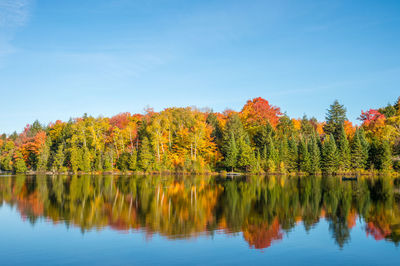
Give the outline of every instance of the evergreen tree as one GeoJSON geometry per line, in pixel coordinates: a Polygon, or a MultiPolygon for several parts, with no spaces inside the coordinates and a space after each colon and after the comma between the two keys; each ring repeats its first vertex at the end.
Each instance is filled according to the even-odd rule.
{"type": "Polygon", "coordinates": [[[141,144],[139,154],[138,162],[139,166],[142,170],[147,171],[151,169],[151,165],[153,160],[153,155],[151,151],[151,148],[150,143],[147,137],[144,137],[141,144]]]}
{"type": "Polygon", "coordinates": [[[354,169],[364,169],[365,165],[364,159],[363,156],[363,148],[360,140],[359,131],[357,130],[352,140],[351,145],[351,168],[354,169]]]}
{"type": "Polygon", "coordinates": [[[286,135],[284,135],[280,142],[279,149],[279,156],[281,165],[285,169],[280,169],[283,170],[287,170],[289,163],[289,150],[288,141],[286,135]],[[282,164],[283,162],[283,166],[282,164]]]}
{"type": "Polygon", "coordinates": [[[310,156],[310,173],[316,173],[320,171],[320,162],[321,158],[320,149],[318,145],[318,140],[314,133],[308,145],[308,148],[310,156]]]}
{"type": "Polygon", "coordinates": [[[288,148],[289,146],[288,153],[288,170],[292,172],[296,172],[298,169],[298,151],[297,142],[294,137],[293,135],[289,140],[288,143],[288,148]]]}
{"type": "Polygon", "coordinates": [[[232,114],[229,118],[226,124],[223,138],[224,140],[224,144],[228,142],[232,133],[233,133],[236,143],[237,143],[240,138],[244,138],[245,136],[245,131],[242,122],[240,118],[237,114],[232,114]]]}
{"type": "Polygon", "coordinates": [[[298,155],[299,161],[299,170],[306,173],[310,173],[311,171],[311,162],[310,155],[308,151],[308,147],[306,142],[305,142],[304,138],[302,138],[299,143],[298,155]]]}
{"type": "Polygon", "coordinates": [[[227,143],[227,145],[224,149],[226,153],[224,160],[224,164],[227,168],[232,170],[236,167],[238,158],[238,150],[236,146],[236,142],[234,137],[233,132],[231,132],[230,137],[230,138],[227,143]]]}
{"type": "Polygon", "coordinates": [[[326,123],[323,128],[325,133],[328,135],[332,134],[335,138],[335,140],[337,140],[340,133],[341,128],[343,125],[345,120],[347,120],[346,115],[346,110],[343,105],[338,104],[340,103],[336,99],[332,105],[331,104],[326,115],[326,123]]]}
{"type": "Polygon", "coordinates": [[[392,157],[390,145],[388,141],[383,141],[380,146],[380,154],[379,158],[380,164],[380,169],[383,170],[390,170],[392,167],[392,157]]]}
{"type": "Polygon", "coordinates": [[[215,144],[216,142],[218,146],[222,145],[223,139],[223,131],[222,129],[215,113],[211,112],[207,117],[206,123],[207,122],[212,127],[213,131],[211,135],[211,137],[213,137],[215,144]]]}
{"type": "Polygon", "coordinates": [[[122,171],[127,171],[129,168],[129,160],[130,154],[126,152],[125,152],[121,154],[117,160],[116,164],[118,169],[122,171]]]}
{"type": "MultiPolygon", "coordinates": [[[[248,140],[248,136],[243,127],[242,122],[237,114],[232,114],[228,120],[226,126],[224,133],[222,150],[224,158],[224,166],[230,170],[234,171],[232,170],[237,166],[241,167],[238,164],[239,156],[242,151],[247,151],[247,147],[241,147],[241,146],[250,144],[248,140]]],[[[243,159],[241,163],[244,163],[243,159]]]]}
{"type": "Polygon", "coordinates": [[[63,144],[59,144],[57,150],[57,151],[54,157],[52,165],[53,169],[57,171],[61,170],[64,164],[65,159],[64,150],[63,144]]]}
{"type": "Polygon", "coordinates": [[[343,125],[341,125],[340,128],[339,134],[337,140],[337,145],[339,158],[339,169],[342,171],[348,170],[350,167],[350,161],[351,157],[349,144],[343,125]]]}
{"type": "Polygon", "coordinates": [[[70,149],[69,152],[69,159],[71,167],[71,170],[75,173],[78,171],[79,167],[81,164],[82,158],[80,154],[80,152],[77,146],[73,144],[70,149]]]}
{"type": "Polygon", "coordinates": [[[384,115],[385,115],[386,118],[389,118],[396,115],[396,108],[389,103],[386,107],[380,108],[379,108],[378,112],[384,115]]]}
{"type": "Polygon", "coordinates": [[[275,165],[278,165],[279,161],[279,154],[275,146],[273,139],[269,135],[268,140],[266,145],[266,149],[267,159],[268,160],[272,161],[275,165]]]}
{"type": "Polygon", "coordinates": [[[262,155],[263,154],[266,155],[267,151],[265,150],[270,143],[271,143],[271,139],[275,133],[273,127],[269,124],[271,123],[268,123],[264,126],[262,126],[258,128],[253,138],[254,143],[256,148],[260,150],[262,155]]]}
{"type": "Polygon", "coordinates": [[[130,152],[125,152],[121,154],[121,155],[118,159],[116,164],[118,169],[122,171],[132,170],[136,170],[137,159],[136,150],[132,151],[134,152],[128,153],[130,152]]]}
{"type": "Polygon", "coordinates": [[[239,151],[237,165],[238,163],[238,167],[248,172],[254,169],[256,162],[255,156],[252,148],[249,143],[249,141],[244,140],[246,139],[241,138],[238,142],[239,151]]]}
{"type": "Polygon", "coordinates": [[[366,138],[365,133],[362,127],[358,131],[358,133],[360,141],[362,148],[362,163],[364,166],[365,167],[367,166],[369,153],[370,145],[366,138]]]}
{"type": "Polygon", "coordinates": [[[28,132],[27,136],[29,137],[33,137],[39,132],[45,129],[45,127],[41,125],[39,121],[37,120],[35,120],[33,124],[31,126],[28,132]]]}
{"type": "Polygon", "coordinates": [[[377,138],[373,138],[371,141],[370,148],[369,146],[368,161],[368,165],[370,169],[379,169],[380,167],[380,160],[379,156],[380,152],[380,144],[377,138]]]}
{"type": "Polygon", "coordinates": [[[255,170],[254,168],[255,172],[259,173],[262,172],[262,161],[260,156],[260,152],[258,151],[256,155],[256,161],[255,170]]]}
{"type": "Polygon", "coordinates": [[[322,171],[326,173],[333,173],[337,171],[338,161],[338,153],[337,148],[333,134],[329,135],[329,137],[328,135],[323,144],[322,151],[322,171]]]}
{"type": "MultiPolygon", "coordinates": [[[[304,115],[301,121],[301,131],[302,135],[307,137],[312,136],[314,132],[314,128],[312,123],[311,122],[312,120],[307,118],[307,117],[308,116],[304,115]]],[[[313,118],[313,119],[317,120],[314,118],[313,118]]]]}
{"type": "Polygon", "coordinates": [[[136,170],[137,166],[137,152],[138,151],[134,150],[130,153],[130,155],[128,159],[128,169],[133,171],[136,170]]]}

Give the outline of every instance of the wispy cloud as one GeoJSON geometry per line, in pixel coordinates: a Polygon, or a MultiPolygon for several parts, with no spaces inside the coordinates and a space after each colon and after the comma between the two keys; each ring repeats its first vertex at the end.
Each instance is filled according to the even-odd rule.
{"type": "Polygon", "coordinates": [[[32,4],[32,0],[0,0],[0,28],[11,28],[23,26],[28,21],[32,4]]]}
{"type": "Polygon", "coordinates": [[[0,0],[0,67],[2,62],[2,58],[12,53],[16,50],[12,45],[11,42],[14,37],[16,30],[24,25],[28,22],[31,12],[33,0],[0,0]]]}

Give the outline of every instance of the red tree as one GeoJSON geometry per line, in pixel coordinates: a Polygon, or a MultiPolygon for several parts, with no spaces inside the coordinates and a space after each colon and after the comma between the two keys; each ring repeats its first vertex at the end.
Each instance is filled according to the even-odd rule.
{"type": "Polygon", "coordinates": [[[279,123],[279,119],[282,114],[279,107],[274,106],[270,105],[268,101],[260,97],[248,100],[246,104],[241,111],[240,114],[242,118],[246,124],[255,125],[265,125],[268,121],[274,128],[279,123]]]}

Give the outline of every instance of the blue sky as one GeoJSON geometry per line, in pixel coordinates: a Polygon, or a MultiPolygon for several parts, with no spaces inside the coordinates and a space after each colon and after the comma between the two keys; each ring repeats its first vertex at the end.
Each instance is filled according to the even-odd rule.
{"type": "Polygon", "coordinates": [[[304,114],[323,120],[327,108],[336,98],[347,107],[349,120],[355,121],[362,109],[375,108],[394,101],[400,94],[400,1],[323,1],[281,0],[277,1],[145,0],[71,0],[65,1],[43,0],[0,0],[0,131],[10,133],[15,130],[21,131],[26,124],[38,119],[44,123],[81,116],[85,112],[94,116],[108,116],[123,112],[141,113],[147,105],[158,111],[173,106],[209,107],[220,112],[228,107],[239,111],[248,99],[260,96],[278,106],[291,117],[300,117],[304,114]]]}

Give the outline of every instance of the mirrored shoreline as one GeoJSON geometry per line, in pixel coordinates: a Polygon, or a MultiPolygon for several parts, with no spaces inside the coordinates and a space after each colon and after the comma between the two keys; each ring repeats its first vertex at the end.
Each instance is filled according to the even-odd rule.
{"type": "Polygon", "coordinates": [[[204,176],[183,177],[165,176],[36,176],[17,175],[0,177],[0,203],[16,209],[22,219],[29,221],[33,225],[43,219],[52,223],[78,227],[82,233],[93,230],[102,230],[106,228],[122,232],[143,231],[149,237],[156,233],[169,240],[195,238],[201,235],[211,235],[217,232],[226,234],[241,233],[250,248],[264,249],[283,239],[285,235],[297,226],[302,226],[308,232],[323,219],[329,224],[329,233],[339,248],[343,248],[351,239],[352,228],[362,226],[366,237],[371,237],[378,241],[389,241],[397,246],[400,240],[400,180],[388,177],[362,178],[357,181],[344,181],[337,177],[296,177],[274,176],[265,177],[255,176],[232,179],[204,176]]]}

